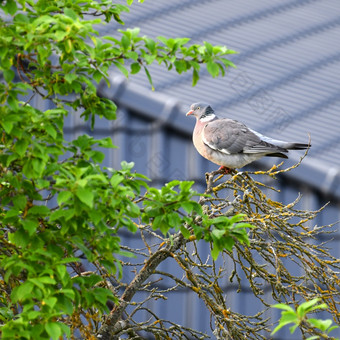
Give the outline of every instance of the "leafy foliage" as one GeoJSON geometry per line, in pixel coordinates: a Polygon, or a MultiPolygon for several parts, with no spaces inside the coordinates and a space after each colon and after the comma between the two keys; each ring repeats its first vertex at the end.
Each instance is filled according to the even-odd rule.
{"type": "MultiPolygon", "coordinates": [[[[308,298],[323,290],[322,301],[329,303],[334,320],[339,320],[338,305],[339,261],[329,255],[321,246],[307,243],[306,239],[324,232],[323,226],[310,230],[306,223],[314,218],[318,212],[306,212],[295,209],[296,202],[286,205],[270,200],[261,190],[265,185],[252,179],[248,173],[233,174],[229,180],[219,184],[213,179],[216,174],[207,174],[207,193],[201,196],[192,189],[193,182],[172,181],[161,188],[152,188],[146,177],[133,171],[133,163],[122,162],[118,169],[103,168],[104,148],[114,148],[110,138],[97,139],[83,134],[74,140],[66,141],[63,134],[65,117],[75,110],[94,127],[96,118],[116,119],[116,107],[113,101],[97,96],[96,85],[103,80],[109,84],[109,68],[129,76],[144,70],[152,87],[152,79],[148,68],[153,62],[180,73],[192,71],[193,86],[197,82],[203,64],[212,77],[224,75],[227,68],[234,65],[227,58],[233,51],[221,46],[191,44],[189,38],[143,37],[137,28],[119,30],[112,36],[100,36],[95,27],[113,20],[123,25],[121,14],[128,11],[133,0],[128,0],[127,5],[115,4],[111,0],[93,1],[0,0],[0,128],[0,313],[1,335],[3,339],[53,339],[74,337],[77,333],[86,339],[111,339],[113,335],[138,337],[138,331],[146,331],[158,338],[204,338],[205,334],[159,318],[144,305],[151,299],[164,299],[167,292],[151,286],[150,277],[156,274],[176,282],[168,291],[182,287],[194,292],[202,300],[212,316],[215,334],[221,338],[243,338],[246,329],[248,339],[263,339],[262,332],[269,332],[266,321],[261,318],[262,313],[252,316],[236,313],[229,309],[220,282],[229,268],[218,267],[218,262],[231,261],[233,269],[228,281],[241,284],[241,273],[256,298],[268,306],[262,295],[264,284],[271,284],[273,298],[279,301],[295,300],[296,296],[308,298]],[[119,231],[137,234],[145,244],[144,250],[129,248],[119,239],[119,231]],[[135,265],[135,278],[128,285],[122,281],[122,268],[132,264],[124,261],[135,256],[144,260],[135,265]],[[169,257],[181,268],[182,278],[158,270],[158,265],[169,257]],[[288,271],[282,258],[298,263],[305,275],[296,277],[288,271]],[[202,240],[211,244],[211,252],[206,259],[197,252],[197,242],[202,240]],[[143,309],[152,317],[144,324],[136,323],[133,316],[143,309]],[[144,301],[131,301],[138,290],[149,294],[144,301]],[[47,104],[44,108],[33,106],[35,96],[47,104]],[[88,272],[83,266],[84,261],[92,265],[88,272]],[[230,190],[231,195],[220,196],[223,190],[230,190]]],[[[316,328],[326,333],[332,329],[328,321],[308,319],[310,323],[300,322],[299,327],[311,333],[316,328]]],[[[265,174],[273,177],[281,171],[274,168],[265,174]]],[[[300,321],[304,312],[301,308],[298,316],[300,321]]]]}
{"type": "Polygon", "coordinates": [[[212,255],[215,261],[223,250],[231,250],[236,241],[250,245],[247,232],[247,228],[254,227],[248,223],[241,222],[245,216],[240,214],[230,218],[223,216],[212,218],[202,212],[202,205],[190,199],[194,196],[199,194],[189,189],[195,182],[181,182],[176,180],[167,184],[160,190],[151,187],[145,196],[146,200],[143,202],[146,207],[142,216],[142,221],[147,224],[151,223],[153,229],[162,231],[164,235],[172,228],[176,231],[180,230],[186,239],[203,239],[213,244],[212,255]],[[178,210],[182,208],[187,215],[178,210]],[[179,192],[173,189],[178,186],[179,192]],[[190,234],[193,233],[194,238],[190,234]],[[199,216],[198,223],[196,223],[199,216]]]}
{"type": "Polygon", "coordinates": [[[150,188],[146,177],[133,171],[133,163],[122,162],[120,169],[101,168],[104,157],[103,148],[114,148],[110,138],[96,140],[88,135],[82,135],[68,143],[63,137],[64,119],[71,109],[80,112],[85,120],[90,119],[93,127],[97,116],[110,120],[115,118],[116,106],[111,100],[97,96],[96,84],[105,79],[109,86],[108,69],[113,67],[128,76],[144,69],[151,84],[152,80],[147,67],[154,61],[180,73],[193,69],[193,84],[197,83],[201,64],[207,64],[211,76],[224,75],[226,68],[234,65],[224,57],[235,52],[221,46],[213,46],[209,43],[189,45],[189,39],[160,37],[156,40],[140,36],[137,28],[117,31],[115,37],[100,36],[95,26],[114,20],[122,25],[121,12],[129,12],[129,7],[106,0],[100,2],[91,0],[73,1],[21,1],[8,0],[0,2],[0,69],[3,80],[0,84],[0,123],[1,129],[0,178],[0,270],[1,278],[0,314],[2,339],[57,339],[65,334],[68,338],[78,329],[86,339],[93,338],[92,324],[106,311],[109,300],[117,303],[117,297],[103,278],[104,273],[118,279],[122,276],[121,256],[132,256],[122,249],[118,231],[122,229],[132,232],[138,231],[140,221],[165,234],[180,230],[188,240],[194,235],[216,244],[215,257],[234,238],[247,243],[247,235],[241,224],[234,228],[238,220],[211,220],[203,212],[201,206],[192,199],[197,195],[191,188],[192,182],[172,182],[160,189],[150,188]],[[43,111],[30,104],[36,95],[46,101],[49,109],[43,111]],[[84,273],[81,262],[85,259],[94,265],[96,271],[84,273]],[[213,223],[218,230],[231,229],[222,234],[210,229],[213,223]],[[82,324],[81,314],[91,326],[86,327],[82,324]],[[196,224],[198,217],[205,223],[196,224]]]}
{"type": "MultiPolygon", "coordinates": [[[[286,304],[277,304],[272,307],[277,308],[283,310],[278,326],[273,330],[272,334],[274,334],[280,329],[285,326],[289,324],[294,324],[289,328],[292,335],[301,323],[305,322],[311,326],[321,331],[324,335],[328,336],[330,332],[339,326],[332,326],[332,319],[323,320],[314,318],[307,318],[307,314],[315,311],[319,309],[327,309],[328,307],[326,303],[317,304],[322,299],[316,298],[309,301],[303,303],[298,306],[296,310],[286,304]]],[[[307,340],[319,339],[319,336],[312,336],[307,338],[307,340]]]]}

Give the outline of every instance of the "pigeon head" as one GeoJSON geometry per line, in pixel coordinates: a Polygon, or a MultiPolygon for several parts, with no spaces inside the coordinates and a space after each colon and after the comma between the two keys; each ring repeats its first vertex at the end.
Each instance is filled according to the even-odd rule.
{"type": "Polygon", "coordinates": [[[209,104],[203,103],[195,103],[190,106],[190,110],[186,113],[186,116],[192,115],[194,116],[202,122],[207,122],[214,119],[216,116],[213,109],[212,108],[209,104]]]}

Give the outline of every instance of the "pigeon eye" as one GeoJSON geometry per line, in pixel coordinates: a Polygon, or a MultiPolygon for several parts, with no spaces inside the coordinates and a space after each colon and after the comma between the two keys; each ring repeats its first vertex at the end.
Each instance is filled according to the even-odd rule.
{"type": "Polygon", "coordinates": [[[200,108],[201,107],[197,107],[196,110],[199,110],[200,108]]]}

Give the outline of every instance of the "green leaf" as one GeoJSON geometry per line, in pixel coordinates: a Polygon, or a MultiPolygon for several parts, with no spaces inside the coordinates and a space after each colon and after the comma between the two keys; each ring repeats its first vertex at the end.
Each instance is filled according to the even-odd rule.
{"type": "Polygon", "coordinates": [[[73,196],[72,192],[68,191],[62,191],[58,193],[57,201],[59,205],[61,205],[66,202],[73,196]]]}
{"type": "Polygon", "coordinates": [[[79,199],[80,201],[84,203],[91,208],[93,208],[93,204],[94,196],[91,190],[92,189],[86,188],[78,187],[76,191],[76,195],[79,199]]]}
{"type": "Polygon", "coordinates": [[[131,69],[131,74],[136,74],[140,71],[141,67],[141,66],[138,62],[134,62],[136,63],[133,63],[130,65],[131,69]]]}
{"type": "Polygon", "coordinates": [[[27,234],[24,230],[20,230],[20,229],[13,233],[9,233],[8,236],[9,241],[21,247],[26,247],[29,241],[29,239],[27,234]]]}
{"type": "MultiPolygon", "coordinates": [[[[182,223],[182,221],[177,212],[171,212],[173,213],[168,213],[166,216],[168,222],[170,226],[178,230],[178,228],[182,223]]],[[[183,229],[187,230],[186,228],[183,229]]]]}
{"type": "Polygon", "coordinates": [[[211,251],[211,254],[214,261],[216,261],[220,253],[220,249],[214,245],[211,251]]]}
{"type": "Polygon", "coordinates": [[[7,0],[5,6],[3,6],[3,9],[9,14],[13,16],[16,12],[18,8],[17,7],[16,2],[13,0],[7,0]]]}
{"type": "Polygon", "coordinates": [[[43,159],[39,158],[33,158],[32,161],[33,168],[35,172],[35,176],[33,177],[38,177],[42,175],[42,173],[44,170],[46,163],[43,159]]]}
{"type": "Polygon", "coordinates": [[[246,215],[244,214],[239,214],[235,215],[229,218],[230,224],[233,224],[241,221],[244,220],[244,219],[246,215]]]}
{"type": "Polygon", "coordinates": [[[220,216],[215,218],[210,219],[211,224],[216,224],[214,225],[220,224],[224,226],[230,226],[231,222],[230,224],[230,219],[228,217],[224,216],[220,216]]]}
{"type": "Polygon", "coordinates": [[[10,69],[6,70],[7,69],[3,70],[3,75],[6,82],[10,82],[14,79],[15,75],[14,71],[10,69]]]}
{"type": "Polygon", "coordinates": [[[10,134],[12,130],[14,125],[13,122],[9,121],[5,121],[1,122],[1,123],[4,129],[7,134],[10,134]]]}
{"type": "Polygon", "coordinates": [[[105,158],[105,154],[103,152],[99,151],[92,151],[91,153],[91,157],[92,161],[98,163],[102,163],[105,158]]]}
{"type": "Polygon", "coordinates": [[[30,236],[34,234],[39,225],[39,222],[37,220],[33,219],[26,219],[22,221],[23,228],[28,232],[30,236]]]}
{"type": "Polygon", "coordinates": [[[72,82],[78,78],[79,77],[75,74],[73,73],[69,73],[65,75],[65,80],[69,83],[71,84],[72,82]]]}
{"type": "Polygon", "coordinates": [[[66,39],[68,40],[65,40],[64,44],[65,50],[67,53],[71,53],[73,49],[73,43],[71,39],[66,39]]]}
{"type": "Polygon", "coordinates": [[[14,18],[14,22],[18,22],[29,23],[29,18],[25,15],[21,13],[17,14],[14,18]]]}
{"type": "Polygon", "coordinates": [[[174,188],[176,186],[180,185],[181,181],[177,180],[172,180],[172,181],[166,184],[166,188],[174,188]]]}
{"type": "Polygon", "coordinates": [[[100,147],[107,148],[117,148],[115,147],[117,146],[113,145],[111,137],[108,137],[98,140],[98,144],[100,147]]]}
{"type": "MultiPolygon", "coordinates": [[[[70,328],[66,325],[62,323],[60,323],[59,326],[64,334],[66,335],[67,339],[71,338],[71,332],[70,328]]],[[[72,314],[73,311],[69,313],[70,314],[72,314]]]]}
{"type": "Polygon", "coordinates": [[[137,60],[139,56],[137,52],[131,51],[130,52],[126,52],[125,55],[125,57],[130,59],[134,61],[138,61],[137,60]]]}
{"type": "MultiPolygon", "coordinates": [[[[32,320],[36,319],[41,316],[42,313],[39,311],[32,311],[27,314],[27,315],[30,320],[32,320]]],[[[32,332],[32,335],[34,335],[34,332],[32,332]]]]}
{"type": "Polygon", "coordinates": [[[55,39],[58,41],[62,41],[68,34],[69,33],[63,30],[57,30],[54,34],[55,39]]]}
{"type": "Polygon", "coordinates": [[[16,208],[11,208],[11,209],[7,211],[4,217],[6,219],[7,219],[14,217],[18,217],[16,216],[20,215],[20,211],[16,208]]]}
{"type": "Polygon", "coordinates": [[[212,44],[211,44],[208,42],[204,41],[204,45],[207,53],[210,55],[213,53],[213,48],[212,44]]]}
{"type": "Polygon", "coordinates": [[[180,230],[183,235],[186,239],[189,239],[191,235],[189,231],[185,226],[181,225],[180,228],[180,230]]]}
{"type": "Polygon", "coordinates": [[[127,211],[129,216],[134,217],[139,217],[140,215],[140,210],[138,206],[134,203],[133,202],[129,202],[126,207],[127,211]]]}
{"type": "Polygon", "coordinates": [[[256,227],[248,223],[237,223],[233,225],[233,229],[244,229],[249,228],[251,229],[256,227]]]}
{"type": "Polygon", "coordinates": [[[184,181],[180,182],[179,186],[180,185],[181,192],[182,191],[189,192],[189,191],[194,184],[194,181],[184,181]]]}
{"type": "Polygon", "coordinates": [[[50,209],[48,207],[40,205],[35,205],[37,206],[34,206],[28,210],[28,215],[35,215],[44,216],[49,214],[50,213],[50,209]]]}
{"type": "Polygon", "coordinates": [[[186,61],[181,59],[182,60],[178,60],[174,62],[174,66],[175,66],[177,72],[180,74],[186,71],[187,69],[187,65],[186,61]]]}
{"type": "Polygon", "coordinates": [[[65,8],[64,10],[64,14],[69,17],[75,21],[78,19],[77,14],[70,8],[65,8]]]}
{"type": "Polygon", "coordinates": [[[58,340],[58,339],[62,334],[61,328],[60,327],[58,323],[54,322],[48,322],[47,324],[46,322],[45,328],[50,337],[54,340],[58,340]]]}
{"type": "Polygon", "coordinates": [[[65,211],[63,210],[55,210],[50,216],[50,222],[57,220],[61,218],[65,217],[65,211]]]}
{"type": "Polygon", "coordinates": [[[199,79],[199,74],[197,70],[195,69],[193,69],[192,84],[193,87],[196,85],[199,79]]]}
{"type": "Polygon", "coordinates": [[[57,302],[57,298],[55,297],[51,297],[47,298],[43,300],[47,306],[48,305],[51,308],[53,308],[57,302]]]}
{"type": "Polygon", "coordinates": [[[113,174],[110,180],[110,184],[111,182],[112,187],[116,188],[124,179],[124,176],[118,173],[113,174]]]}
{"type": "Polygon", "coordinates": [[[34,287],[33,283],[27,281],[14,288],[11,295],[12,298],[14,303],[18,301],[22,301],[30,297],[31,294],[34,287]]]}
{"type": "Polygon", "coordinates": [[[62,282],[65,283],[65,281],[69,281],[67,280],[71,278],[69,276],[67,270],[67,269],[65,265],[60,265],[62,264],[58,265],[57,264],[56,269],[58,274],[62,282]]]}
{"type": "Polygon", "coordinates": [[[129,38],[128,34],[125,33],[125,35],[124,33],[121,39],[121,45],[126,51],[130,46],[130,36],[129,38]]]}
{"type": "Polygon", "coordinates": [[[122,160],[121,165],[122,170],[128,170],[130,171],[134,166],[134,162],[129,162],[123,161],[122,160]]]}
{"type": "Polygon", "coordinates": [[[42,283],[45,284],[49,284],[53,285],[57,283],[56,282],[52,277],[46,276],[40,276],[42,277],[38,277],[37,280],[42,283]]]}
{"type": "Polygon", "coordinates": [[[339,328],[339,326],[335,325],[331,327],[327,330],[327,333],[330,333],[331,331],[339,328]]]}
{"type": "Polygon", "coordinates": [[[120,63],[115,61],[113,62],[116,67],[123,73],[126,78],[128,78],[129,74],[128,70],[120,63]]]}
{"type": "Polygon", "coordinates": [[[96,143],[93,137],[86,135],[88,134],[84,134],[82,135],[81,135],[76,139],[72,141],[72,144],[81,149],[84,149],[96,143]]]}
{"type": "Polygon", "coordinates": [[[13,111],[17,111],[18,109],[18,101],[15,94],[13,93],[15,92],[10,92],[9,96],[7,98],[7,102],[10,107],[13,111]]]}
{"type": "Polygon", "coordinates": [[[244,243],[249,246],[250,244],[249,238],[247,233],[246,230],[242,229],[244,230],[234,230],[230,232],[230,235],[234,237],[242,244],[244,244],[244,243]]]}
{"type": "Polygon", "coordinates": [[[294,322],[299,323],[300,320],[299,319],[295,311],[291,312],[292,311],[283,311],[281,315],[281,318],[280,322],[294,322]]]}
{"type": "Polygon", "coordinates": [[[222,238],[225,234],[225,230],[213,229],[211,233],[213,237],[214,236],[217,240],[218,239],[222,238]]]}
{"type": "Polygon", "coordinates": [[[297,310],[297,314],[298,314],[300,318],[302,318],[308,313],[317,309],[326,309],[329,307],[325,304],[323,304],[315,305],[322,299],[318,298],[316,298],[309,301],[307,301],[298,306],[297,310]]]}
{"type": "Polygon", "coordinates": [[[153,39],[149,38],[145,38],[145,45],[153,55],[155,52],[156,47],[156,43],[153,39]]]}
{"type": "Polygon", "coordinates": [[[149,82],[152,88],[152,92],[153,91],[155,90],[152,80],[151,76],[148,69],[144,66],[144,69],[147,76],[149,82]]]}
{"type": "Polygon", "coordinates": [[[223,248],[229,251],[233,251],[232,250],[234,246],[235,242],[232,237],[227,237],[223,238],[222,242],[223,248]]]}
{"type": "Polygon", "coordinates": [[[29,144],[28,140],[26,139],[19,139],[15,144],[15,151],[19,154],[20,158],[21,156],[22,158],[25,153],[29,144]]]}
{"type": "Polygon", "coordinates": [[[295,312],[296,311],[291,312],[285,311],[286,312],[282,312],[280,321],[279,319],[279,325],[272,331],[271,335],[275,334],[280,329],[288,324],[293,323],[295,323],[296,326],[298,326],[299,320],[295,312]]]}
{"type": "Polygon", "coordinates": [[[213,76],[211,77],[217,77],[219,74],[219,69],[218,65],[214,62],[213,61],[209,61],[207,64],[207,68],[208,72],[213,76]]]}
{"type": "Polygon", "coordinates": [[[229,67],[237,68],[236,67],[236,65],[229,60],[222,58],[224,59],[221,59],[222,62],[226,68],[229,67]]]}
{"type": "Polygon", "coordinates": [[[167,223],[164,215],[159,215],[154,218],[152,225],[153,230],[157,230],[158,229],[165,235],[166,235],[170,228],[169,224],[167,223]]]}
{"type": "Polygon", "coordinates": [[[89,215],[94,224],[98,224],[102,219],[103,215],[101,212],[94,210],[90,210],[89,213],[89,215]]]}
{"type": "Polygon", "coordinates": [[[73,300],[75,298],[75,294],[74,290],[65,288],[64,288],[60,290],[60,293],[63,294],[67,297],[73,300]]]}
{"type": "Polygon", "coordinates": [[[288,305],[280,303],[281,304],[277,304],[270,306],[273,308],[281,309],[287,311],[291,312],[295,312],[293,308],[288,305]]]}
{"type": "Polygon", "coordinates": [[[96,82],[97,83],[99,84],[101,80],[104,76],[99,70],[96,70],[93,74],[92,76],[93,78],[96,82]]]}
{"type": "Polygon", "coordinates": [[[20,210],[23,210],[25,207],[27,203],[27,200],[25,195],[18,195],[13,198],[13,203],[16,208],[20,210]]]}
{"type": "Polygon", "coordinates": [[[313,326],[324,332],[332,325],[332,321],[331,319],[323,320],[311,318],[306,321],[309,323],[313,326]]]}
{"type": "Polygon", "coordinates": [[[193,207],[194,207],[193,203],[189,202],[181,202],[181,207],[189,214],[193,211],[193,207]]]}
{"type": "Polygon", "coordinates": [[[297,322],[296,324],[290,327],[289,329],[291,334],[293,334],[299,325],[297,322]]]}

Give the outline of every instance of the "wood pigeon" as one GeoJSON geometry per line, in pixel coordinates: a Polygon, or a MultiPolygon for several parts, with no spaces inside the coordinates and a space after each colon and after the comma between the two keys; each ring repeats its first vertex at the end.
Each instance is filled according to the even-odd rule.
{"type": "Polygon", "coordinates": [[[193,103],[186,115],[192,115],[196,117],[196,124],[193,133],[193,143],[197,150],[202,156],[216,164],[220,165],[220,169],[228,173],[229,169],[241,168],[248,164],[265,156],[288,158],[287,154],[289,150],[301,150],[310,147],[310,144],[294,143],[277,140],[267,137],[249,128],[242,123],[235,120],[224,118],[218,118],[210,105],[203,103],[193,103]]]}

